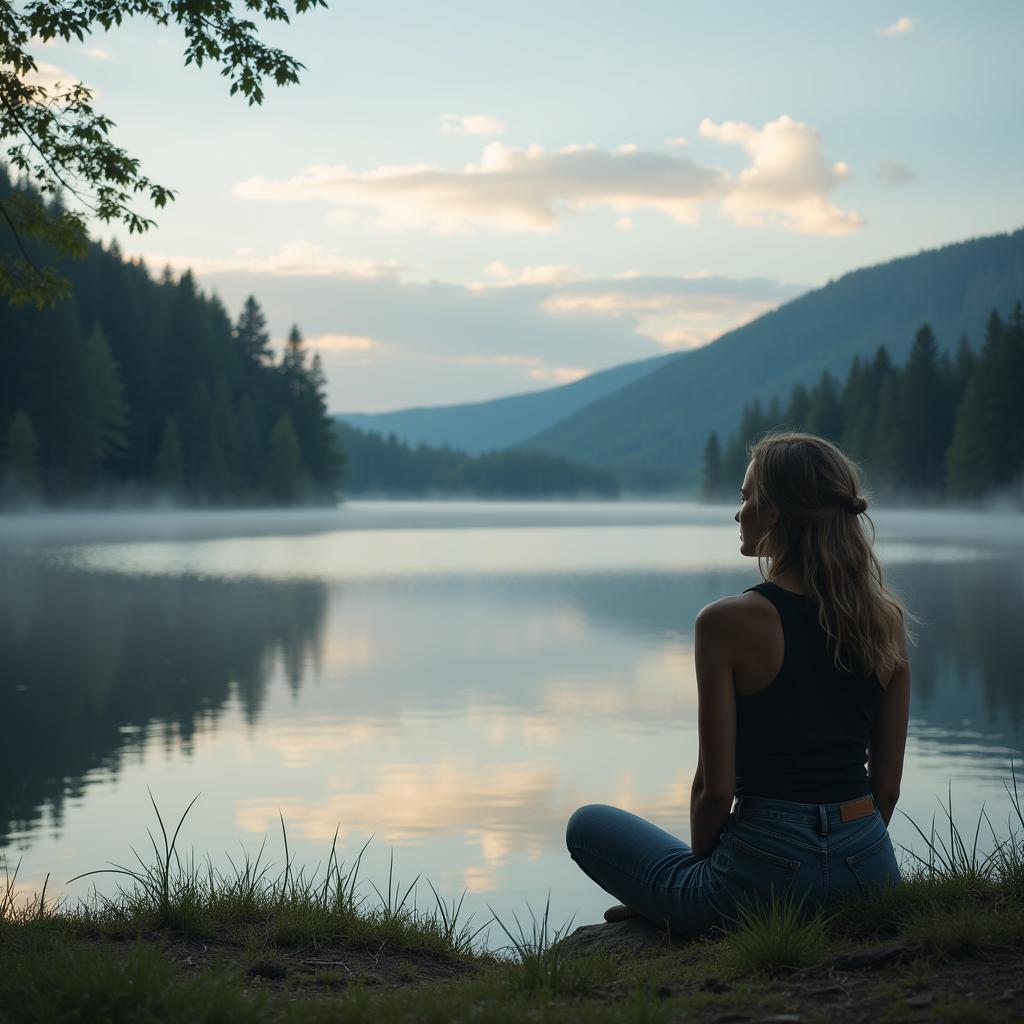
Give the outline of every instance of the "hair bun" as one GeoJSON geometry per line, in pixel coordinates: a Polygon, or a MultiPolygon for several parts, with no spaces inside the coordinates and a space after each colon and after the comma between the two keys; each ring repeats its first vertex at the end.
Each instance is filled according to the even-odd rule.
{"type": "Polygon", "coordinates": [[[866,511],[868,504],[863,497],[858,495],[849,499],[847,503],[847,510],[853,514],[858,515],[866,511]]]}

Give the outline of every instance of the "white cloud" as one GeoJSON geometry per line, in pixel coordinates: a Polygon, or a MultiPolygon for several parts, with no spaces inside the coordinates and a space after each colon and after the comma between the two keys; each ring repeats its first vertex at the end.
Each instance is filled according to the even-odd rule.
{"type": "Polygon", "coordinates": [[[632,230],[635,226],[635,220],[631,217],[626,216],[616,219],[615,226],[621,230],[627,231],[632,230]]]}
{"type": "Polygon", "coordinates": [[[844,212],[828,201],[829,194],[850,176],[847,164],[840,162],[829,165],[822,151],[819,133],[812,127],[784,115],[759,129],[745,123],[729,121],[717,123],[705,118],[698,127],[702,136],[723,143],[743,146],[754,160],[751,166],[741,171],[728,194],[722,199],[722,208],[737,224],[753,226],[775,223],[797,232],[834,235],[845,234],[862,226],[864,220],[855,212],[844,212]]]}
{"type": "Polygon", "coordinates": [[[328,222],[333,225],[338,226],[349,226],[356,222],[356,212],[348,208],[341,207],[333,209],[328,213],[328,222]]]}
{"type": "Polygon", "coordinates": [[[500,135],[504,130],[504,124],[498,119],[488,114],[458,115],[447,113],[440,116],[441,131],[445,134],[472,135],[500,135]]]}
{"type": "Polygon", "coordinates": [[[384,347],[380,341],[367,335],[351,335],[326,333],[305,339],[305,344],[308,348],[320,351],[366,351],[384,347]]]}
{"type": "Polygon", "coordinates": [[[245,252],[224,260],[176,260],[176,267],[193,266],[203,289],[214,289],[234,317],[247,296],[254,293],[265,310],[273,337],[281,340],[296,320],[311,349],[320,351],[327,376],[331,409],[378,410],[416,405],[479,401],[565,382],[587,373],[673,349],[697,347],[805,290],[769,280],[724,278],[701,271],[662,277],[628,270],[613,276],[590,277],[580,268],[523,266],[507,260],[493,260],[479,285],[423,279],[386,264],[383,272],[356,274],[353,267],[381,267],[371,261],[346,260],[303,243],[307,248],[284,260],[280,251],[267,256],[245,252]],[[307,275],[296,273],[305,264],[307,275]]]}
{"type": "Polygon", "coordinates": [[[857,213],[842,211],[827,200],[830,193],[849,176],[846,164],[826,162],[817,130],[783,115],[760,129],[738,122],[701,121],[700,134],[721,143],[743,145],[753,162],[735,178],[720,168],[702,165],[688,157],[640,150],[634,143],[605,151],[593,144],[572,144],[551,153],[537,144],[515,149],[495,140],[483,148],[479,162],[457,170],[445,170],[422,163],[380,167],[359,174],[342,165],[316,165],[287,180],[274,182],[257,176],[236,184],[234,194],[244,199],[270,201],[323,201],[345,207],[361,206],[373,209],[377,227],[395,230],[426,227],[442,234],[486,227],[507,231],[551,231],[570,213],[596,207],[608,208],[620,219],[642,209],[656,210],[683,224],[695,224],[703,205],[716,201],[723,213],[741,225],[775,224],[802,233],[841,234],[863,224],[857,213]]]}
{"type": "Polygon", "coordinates": [[[915,181],[918,176],[906,166],[895,161],[884,160],[878,165],[877,176],[891,185],[900,185],[915,181]]]}
{"type": "MultiPolygon", "coordinates": [[[[24,80],[27,84],[42,87],[50,97],[58,92],[63,93],[80,81],[79,77],[75,74],[57,66],[46,62],[36,61],[36,70],[27,73],[24,80]]],[[[99,91],[83,82],[92,93],[94,98],[99,99],[100,95],[99,91]]]]}
{"type": "Polygon", "coordinates": [[[680,135],[678,136],[667,136],[664,140],[664,144],[673,147],[682,147],[688,145],[688,139],[684,136],[680,135]]]}
{"type": "Polygon", "coordinates": [[[908,16],[902,16],[889,26],[876,29],[878,34],[888,37],[906,34],[912,31],[917,20],[908,16]]]}
{"type": "Polygon", "coordinates": [[[82,47],[81,52],[95,60],[106,61],[112,60],[112,55],[107,51],[98,47],[82,47]]]}
{"type": "Polygon", "coordinates": [[[695,222],[700,202],[724,193],[727,184],[721,171],[702,167],[690,160],[652,153],[603,151],[592,145],[571,145],[551,154],[536,144],[520,150],[493,141],[484,147],[479,164],[469,164],[461,171],[447,171],[421,164],[379,168],[358,175],[343,166],[318,165],[282,183],[253,177],[236,185],[234,194],[247,199],[297,201],[317,199],[339,204],[368,206],[376,209],[377,226],[390,229],[429,228],[445,234],[483,226],[509,231],[549,231],[557,226],[566,212],[604,205],[624,214],[639,208],[656,208],[683,223],[695,222]]]}
{"type": "Polygon", "coordinates": [[[556,285],[565,283],[581,276],[579,268],[565,264],[535,265],[525,266],[517,273],[501,261],[493,261],[483,269],[489,276],[499,278],[494,282],[476,282],[466,286],[471,290],[477,291],[492,288],[503,288],[521,286],[556,285]]]}
{"type": "Polygon", "coordinates": [[[748,322],[779,304],[778,286],[762,281],[760,289],[754,281],[739,289],[736,282],[701,273],[676,277],[620,275],[613,281],[591,282],[566,286],[543,300],[544,309],[555,315],[584,316],[627,321],[634,332],[668,350],[701,347],[727,331],[748,322]]]}
{"type": "Polygon", "coordinates": [[[364,279],[397,276],[412,269],[393,259],[383,261],[361,258],[345,257],[309,241],[293,240],[282,244],[278,252],[267,256],[255,256],[250,249],[236,249],[232,257],[179,257],[153,253],[143,253],[143,259],[152,267],[170,266],[173,271],[180,273],[190,269],[197,274],[247,273],[283,277],[341,277],[364,279]]]}

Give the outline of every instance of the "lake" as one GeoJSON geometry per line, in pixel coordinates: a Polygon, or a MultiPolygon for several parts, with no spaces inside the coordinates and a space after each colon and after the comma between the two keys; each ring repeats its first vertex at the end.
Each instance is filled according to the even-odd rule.
{"type": "MultiPolygon", "coordinates": [[[[65,884],[72,876],[148,850],[147,827],[155,827],[147,785],[165,816],[176,819],[197,792],[179,842],[221,865],[266,841],[272,861],[281,866],[280,813],[297,866],[322,864],[339,825],[339,857],[349,862],[372,835],[359,876],[385,888],[390,856],[403,887],[417,876],[419,905],[434,905],[426,877],[449,899],[467,889],[465,908],[484,921],[489,903],[502,917],[542,910],[549,893],[553,921],[594,922],[611,902],[570,860],[564,846],[565,819],[583,802],[613,802],[688,836],[688,801],[697,748],[693,621],[701,606],[759,582],[756,560],[741,557],[733,507],[673,503],[351,503],[337,509],[287,512],[100,513],[11,515],[0,518],[0,684],[4,722],[0,778],[0,849],[26,888],[79,896],[116,885],[111,874],[65,884]]],[[[1024,519],[1013,514],[882,509],[872,511],[885,575],[924,624],[912,649],[913,699],[901,808],[927,828],[951,784],[955,818],[972,832],[983,801],[998,831],[1006,833],[1010,763],[1024,762],[1024,519]]],[[[891,827],[894,840],[923,854],[924,845],[898,810],[891,827]]]]}

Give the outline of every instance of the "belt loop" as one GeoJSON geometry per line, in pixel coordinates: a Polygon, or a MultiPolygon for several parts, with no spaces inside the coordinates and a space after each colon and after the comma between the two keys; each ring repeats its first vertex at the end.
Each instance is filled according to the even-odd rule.
{"type": "Polygon", "coordinates": [[[822,835],[828,835],[828,813],[826,804],[819,804],[820,828],[822,835]]]}

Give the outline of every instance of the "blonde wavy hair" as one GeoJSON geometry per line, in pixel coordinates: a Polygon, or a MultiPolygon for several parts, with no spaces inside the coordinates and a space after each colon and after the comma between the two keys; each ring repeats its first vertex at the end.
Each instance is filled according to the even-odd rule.
{"type": "Polygon", "coordinates": [[[753,497],[767,525],[755,548],[759,570],[765,581],[793,569],[802,577],[804,590],[818,604],[820,624],[834,643],[833,661],[840,671],[869,675],[875,669],[884,680],[904,661],[899,640],[901,631],[913,642],[906,620],[920,622],[884,582],[883,569],[874,552],[875,527],[866,512],[868,505],[857,464],[833,443],[815,435],[792,431],[771,431],[749,447],[753,497]],[[861,521],[870,524],[870,539],[861,521]],[[768,562],[767,575],[761,561],[768,562]]]}

